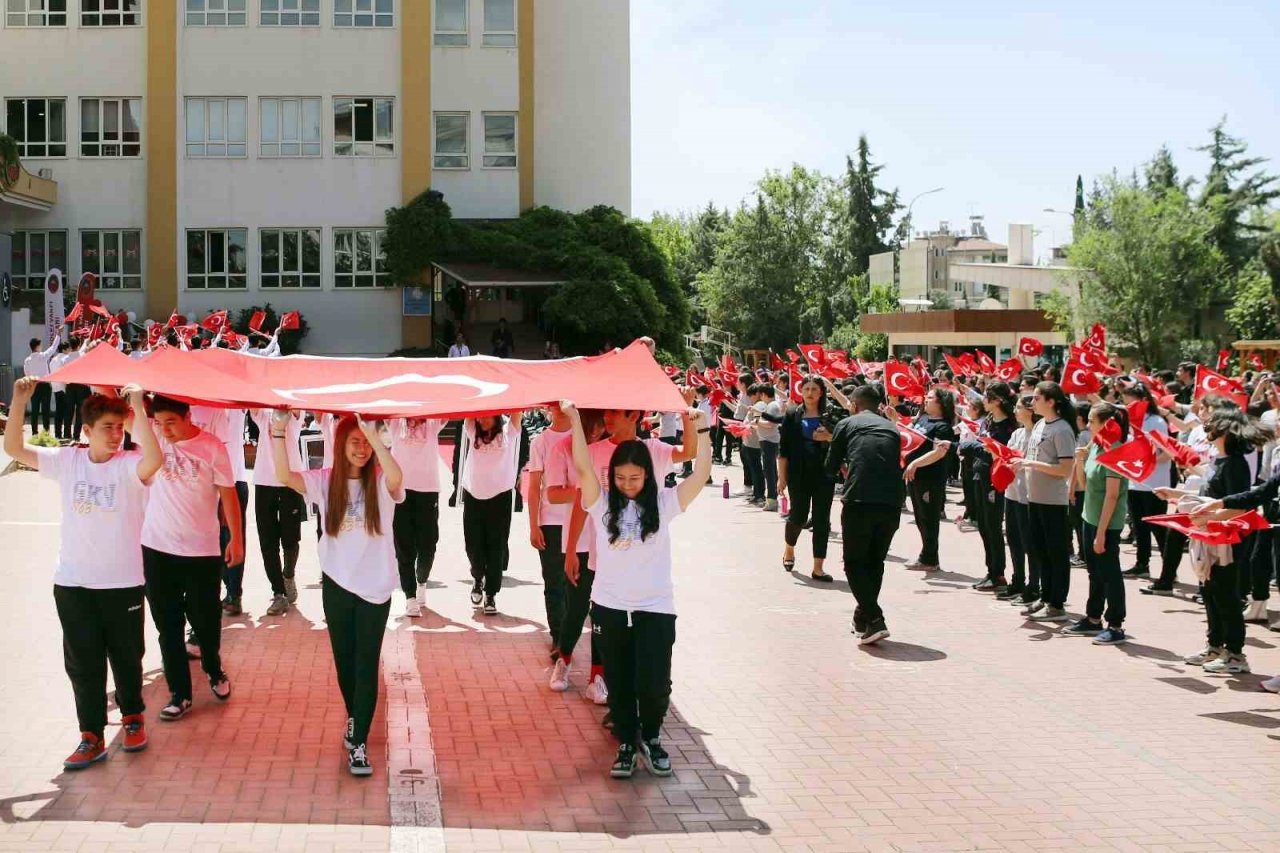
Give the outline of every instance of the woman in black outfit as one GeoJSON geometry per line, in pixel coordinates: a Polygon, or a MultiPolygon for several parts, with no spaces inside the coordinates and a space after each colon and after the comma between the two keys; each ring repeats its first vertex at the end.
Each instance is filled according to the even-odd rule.
{"type": "Polygon", "coordinates": [[[949,466],[949,452],[938,456],[935,452],[935,442],[947,442],[954,446],[957,441],[954,425],[956,421],[955,398],[949,390],[935,388],[926,395],[922,412],[911,426],[926,437],[926,441],[906,459],[906,469],[912,472],[907,482],[916,524],[923,543],[918,560],[906,565],[909,570],[937,571],[939,567],[938,543],[940,523],[944,512],[946,483],[949,466]]]}
{"type": "Polygon", "coordinates": [[[794,548],[807,519],[812,518],[813,580],[832,583],[832,576],[824,571],[830,528],[830,512],[834,494],[835,481],[824,473],[824,465],[832,433],[835,417],[830,408],[825,384],[815,376],[810,376],[801,385],[802,403],[792,407],[781,421],[778,467],[778,495],[789,489],[791,502],[784,532],[785,542],[783,560],[784,571],[791,572],[795,564],[794,548]]]}
{"type": "Polygon", "coordinates": [[[1007,590],[1005,548],[1002,524],[1005,512],[1003,492],[995,489],[991,481],[991,471],[994,460],[980,439],[985,436],[1005,446],[1018,426],[1013,416],[1015,403],[1011,389],[1004,382],[994,382],[986,387],[983,402],[987,415],[979,422],[979,436],[967,439],[960,446],[960,454],[972,457],[972,491],[976,504],[976,521],[984,547],[987,576],[973,585],[975,589],[999,594],[1007,590]]]}

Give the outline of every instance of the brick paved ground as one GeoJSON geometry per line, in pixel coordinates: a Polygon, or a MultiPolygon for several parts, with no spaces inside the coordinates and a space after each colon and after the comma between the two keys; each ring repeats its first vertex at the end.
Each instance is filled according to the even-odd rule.
{"type": "MultiPolygon", "coordinates": [[[[1107,649],[1022,621],[1013,609],[967,588],[980,573],[978,535],[944,526],[944,573],[927,579],[901,569],[919,542],[905,515],[883,593],[893,638],[872,651],[859,649],[848,631],[852,601],[845,583],[818,586],[780,571],[781,523],[710,491],[676,527],[679,620],[673,705],[665,736],[678,770],[672,779],[608,780],[612,747],[600,724],[601,710],[581,700],[581,676],[567,695],[550,693],[538,566],[518,516],[501,617],[476,617],[468,603],[458,510],[443,510],[444,534],[428,616],[408,623],[397,595],[384,654],[385,696],[370,747],[379,767],[371,780],[350,779],[337,743],[343,721],[323,626],[313,546],[304,545],[300,608],[284,618],[263,617],[268,592],[257,558],[250,560],[246,617],[227,622],[223,643],[236,694],[225,707],[198,691],[196,713],[174,726],[154,721],[165,694],[150,626],[147,665],[151,748],[78,774],[59,773],[60,761],[74,745],[75,722],[49,586],[57,529],[52,484],[24,473],[0,479],[0,676],[9,712],[0,718],[0,850],[134,851],[365,850],[962,850],[967,849],[1280,850],[1280,698],[1256,691],[1259,677],[1213,678],[1179,661],[1203,642],[1199,607],[1183,600],[1129,595],[1131,644],[1107,649]]],[[[1256,674],[1280,672],[1280,636],[1251,626],[1247,649],[1256,674]]],[[[1084,573],[1075,571],[1071,605],[1083,603],[1084,573]]],[[[840,576],[837,541],[830,567],[840,576]]]]}

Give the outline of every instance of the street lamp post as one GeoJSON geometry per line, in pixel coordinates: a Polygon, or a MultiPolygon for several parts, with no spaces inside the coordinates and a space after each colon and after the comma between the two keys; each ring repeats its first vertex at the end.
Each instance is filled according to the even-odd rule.
{"type": "Polygon", "coordinates": [[[907,207],[907,212],[904,218],[905,234],[908,243],[911,237],[911,232],[910,228],[912,219],[912,209],[915,202],[925,196],[943,191],[945,187],[939,187],[919,193],[911,199],[907,207]]]}

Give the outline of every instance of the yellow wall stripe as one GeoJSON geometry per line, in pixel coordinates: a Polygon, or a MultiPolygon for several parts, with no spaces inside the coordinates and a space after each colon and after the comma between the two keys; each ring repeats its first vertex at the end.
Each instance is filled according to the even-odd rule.
{"type": "MultiPolygon", "coordinates": [[[[407,203],[431,187],[432,176],[433,124],[431,90],[432,27],[432,2],[428,0],[408,0],[401,4],[401,136],[402,202],[407,203]]],[[[425,347],[431,344],[433,335],[432,318],[401,317],[401,344],[407,347],[425,347]]],[[[423,280],[429,282],[429,271],[424,271],[423,280]]]]}
{"type": "Polygon", "coordinates": [[[147,4],[146,15],[147,60],[144,127],[147,187],[146,241],[146,277],[145,282],[148,316],[163,320],[176,308],[178,300],[177,229],[177,25],[179,4],[175,2],[155,2],[147,4]]]}
{"type": "Polygon", "coordinates": [[[519,85],[518,142],[519,182],[519,205],[522,212],[536,206],[535,191],[535,25],[534,0],[519,0],[518,11],[518,63],[519,85]]]}

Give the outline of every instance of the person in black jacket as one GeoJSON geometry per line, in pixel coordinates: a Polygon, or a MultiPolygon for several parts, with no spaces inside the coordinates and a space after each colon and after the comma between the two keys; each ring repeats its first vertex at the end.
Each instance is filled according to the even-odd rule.
{"type": "Polygon", "coordinates": [[[991,471],[994,461],[981,439],[986,437],[1006,446],[1018,425],[1013,417],[1014,403],[1012,392],[1007,383],[995,382],[987,386],[983,400],[986,416],[979,422],[979,435],[969,437],[960,444],[959,452],[972,458],[973,493],[976,499],[976,519],[984,547],[987,576],[974,585],[975,589],[999,594],[1007,590],[1005,548],[1003,531],[1004,493],[995,489],[991,481],[991,471]]]}
{"type": "Polygon", "coordinates": [[[824,571],[830,530],[830,512],[834,494],[835,479],[824,470],[826,452],[832,437],[834,419],[830,413],[826,385],[812,375],[803,382],[800,389],[804,402],[791,408],[781,421],[778,468],[778,495],[790,490],[790,506],[784,533],[783,569],[789,574],[795,567],[795,546],[808,518],[812,518],[812,546],[813,560],[812,579],[832,583],[832,576],[824,571]]]}
{"type": "Polygon", "coordinates": [[[889,633],[878,599],[883,577],[885,559],[899,524],[903,489],[900,434],[894,425],[878,412],[882,403],[879,390],[872,386],[862,386],[854,390],[852,400],[857,413],[841,421],[834,431],[825,466],[826,475],[834,477],[844,468],[846,475],[842,496],[841,522],[844,570],[857,604],[853,617],[853,630],[860,635],[860,644],[869,645],[888,637],[889,633]]]}

